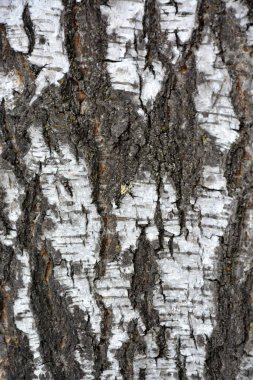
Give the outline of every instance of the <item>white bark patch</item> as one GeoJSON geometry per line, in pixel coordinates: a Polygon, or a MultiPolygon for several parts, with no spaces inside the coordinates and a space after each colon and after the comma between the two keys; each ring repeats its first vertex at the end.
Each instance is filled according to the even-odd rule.
{"type": "Polygon", "coordinates": [[[186,44],[189,40],[192,34],[192,32],[196,23],[196,13],[198,2],[197,0],[177,1],[171,2],[167,0],[158,0],[158,3],[160,11],[160,20],[161,30],[167,34],[167,38],[170,49],[172,49],[172,63],[175,64],[180,57],[182,49],[182,45],[186,44]]]}
{"type": "Polygon", "coordinates": [[[3,201],[7,204],[4,210],[6,214],[11,225],[10,231],[6,235],[0,226],[0,239],[1,243],[8,246],[12,246],[17,236],[17,228],[16,224],[20,215],[20,201],[19,199],[21,195],[21,190],[18,185],[16,178],[14,174],[11,170],[2,169],[0,170],[1,186],[5,192],[5,196],[3,201]]]}
{"type": "MultiPolygon", "coordinates": [[[[168,328],[170,332],[168,342],[168,359],[161,358],[157,359],[157,366],[165,376],[176,376],[178,370],[176,361],[177,353],[176,347],[180,337],[181,343],[181,353],[186,359],[186,367],[187,377],[196,376],[203,378],[205,355],[206,337],[211,335],[215,321],[215,312],[213,294],[210,280],[215,279],[216,256],[215,251],[219,244],[219,237],[223,235],[224,230],[228,223],[230,213],[231,199],[227,195],[224,176],[219,167],[205,167],[202,182],[204,188],[198,198],[192,201],[192,208],[186,216],[186,227],[188,231],[187,237],[174,234],[179,232],[178,217],[171,210],[175,201],[175,192],[171,184],[167,183],[165,187],[166,191],[164,195],[166,197],[169,211],[164,223],[167,233],[173,236],[173,254],[167,251],[160,251],[158,262],[162,285],[162,294],[158,283],[154,293],[154,304],[160,315],[160,323],[168,328]]],[[[166,218],[166,214],[162,215],[166,218]]]]}
{"type": "MultiPolygon", "coordinates": [[[[22,284],[18,291],[17,297],[14,302],[14,312],[15,324],[18,329],[27,335],[30,348],[34,358],[35,369],[34,374],[37,375],[45,373],[45,370],[39,350],[40,346],[40,342],[30,304],[30,291],[29,287],[31,282],[31,277],[28,253],[24,251],[22,255],[19,251],[16,255],[19,272],[18,277],[22,284]]],[[[0,171],[1,185],[5,191],[4,201],[6,204],[4,211],[10,223],[10,232],[4,235],[4,231],[0,228],[0,239],[1,243],[7,246],[14,246],[17,235],[17,222],[21,214],[20,203],[20,199],[23,193],[17,182],[15,175],[11,170],[5,170],[1,169],[0,171]]]]}
{"type": "Polygon", "coordinates": [[[101,12],[107,19],[107,32],[109,41],[108,46],[107,59],[112,62],[108,62],[108,71],[110,75],[113,88],[117,90],[121,90],[129,92],[133,94],[133,98],[138,104],[140,98],[144,105],[150,107],[161,88],[162,81],[164,76],[164,70],[160,62],[156,60],[152,62],[153,68],[152,72],[149,68],[145,68],[145,61],[146,51],[145,44],[147,41],[140,41],[139,38],[142,32],[142,23],[144,15],[144,0],[127,1],[125,0],[110,0],[108,6],[101,6],[101,12]]]}
{"type": "MultiPolygon", "coordinates": [[[[32,63],[42,68],[36,80],[36,89],[35,94],[31,101],[32,102],[40,95],[44,88],[51,84],[59,85],[58,83],[69,69],[69,64],[64,45],[64,33],[60,21],[60,17],[63,10],[63,6],[61,0],[39,0],[41,1],[33,0],[3,0],[0,5],[0,22],[7,25],[7,36],[11,46],[15,51],[19,51],[23,53],[28,53],[28,39],[24,29],[22,15],[25,5],[28,4],[32,22],[33,22],[35,35],[35,45],[32,53],[27,59],[32,63]]],[[[23,88],[19,82],[19,77],[14,72],[10,72],[7,76],[0,72],[0,81],[5,81],[0,86],[0,98],[5,97],[9,108],[13,107],[13,90],[22,91],[23,88]]]]}
{"type": "Polygon", "coordinates": [[[8,73],[8,74],[3,71],[1,67],[0,70],[0,102],[4,97],[5,99],[5,105],[7,109],[12,109],[14,106],[14,98],[13,91],[22,92],[24,88],[22,81],[18,73],[13,70],[8,73]]]}
{"type": "Polygon", "coordinates": [[[32,100],[33,101],[38,97],[44,88],[51,84],[59,85],[58,81],[63,78],[64,74],[69,71],[69,64],[64,45],[64,32],[60,23],[60,19],[63,9],[62,0],[51,0],[49,3],[48,0],[29,0],[29,6],[31,17],[35,27],[35,46],[31,56],[29,58],[30,62],[43,68],[36,79],[36,90],[35,95],[32,100]]]}
{"type": "Polygon", "coordinates": [[[219,53],[217,48],[209,35],[206,35],[203,40],[196,54],[197,67],[198,73],[198,92],[195,100],[199,125],[212,136],[216,139],[216,142],[222,151],[229,149],[231,145],[235,142],[238,136],[239,122],[235,115],[233,107],[231,103],[230,94],[232,87],[231,80],[227,70],[217,53],[219,53]]]}
{"type": "MultiPolygon", "coordinates": [[[[89,182],[87,167],[83,159],[77,163],[68,146],[63,145],[59,154],[55,152],[50,153],[43,138],[41,131],[33,127],[30,131],[32,144],[29,152],[24,159],[33,173],[39,171],[39,163],[43,164],[40,177],[43,194],[47,199],[51,207],[47,212],[46,219],[54,223],[54,226],[44,232],[43,238],[51,242],[55,250],[61,253],[61,262],[54,264],[54,277],[62,285],[62,296],[69,295],[72,301],[70,308],[72,312],[76,304],[84,312],[87,319],[89,314],[93,332],[100,336],[100,312],[92,292],[94,277],[94,267],[99,258],[99,236],[101,225],[95,206],[92,202],[91,189],[89,182]],[[76,274],[74,268],[78,268],[76,274]]],[[[89,368],[84,357],[80,363],[87,376],[92,372],[91,362],[89,368]]],[[[76,352],[76,357],[80,360],[80,353],[76,352]]]]}

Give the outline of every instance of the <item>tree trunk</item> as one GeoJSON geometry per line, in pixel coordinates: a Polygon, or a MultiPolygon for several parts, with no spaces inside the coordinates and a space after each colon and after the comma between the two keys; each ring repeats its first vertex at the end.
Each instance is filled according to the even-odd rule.
{"type": "Polygon", "coordinates": [[[253,4],[251,0],[56,0],[0,0],[0,94],[1,106],[0,129],[0,258],[0,379],[67,379],[142,380],[172,379],[243,380],[253,378],[253,258],[252,254],[253,230],[253,80],[253,4]]]}

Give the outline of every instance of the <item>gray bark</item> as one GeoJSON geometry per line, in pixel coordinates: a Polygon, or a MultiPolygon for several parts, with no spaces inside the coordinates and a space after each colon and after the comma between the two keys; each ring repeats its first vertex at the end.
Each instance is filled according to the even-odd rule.
{"type": "Polygon", "coordinates": [[[253,263],[252,254],[253,220],[252,129],[253,107],[253,5],[251,0],[92,0],[33,0],[23,1],[0,0],[0,192],[0,379],[27,379],[90,379],[145,380],[168,379],[244,380],[253,378],[253,263]]]}

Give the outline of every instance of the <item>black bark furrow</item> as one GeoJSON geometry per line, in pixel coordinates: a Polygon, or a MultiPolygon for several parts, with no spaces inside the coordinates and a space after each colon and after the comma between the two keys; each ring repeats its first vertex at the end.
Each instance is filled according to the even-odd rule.
{"type": "Polygon", "coordinates": [[[29,42],[28,51],[28,53],[30,56],[33,51],[35,43],[35,37],[34,26],[31,17],[28,4],[27,3],[22,14],[23,24],[24,22],[24,28],[28,38],[29,42]]]}

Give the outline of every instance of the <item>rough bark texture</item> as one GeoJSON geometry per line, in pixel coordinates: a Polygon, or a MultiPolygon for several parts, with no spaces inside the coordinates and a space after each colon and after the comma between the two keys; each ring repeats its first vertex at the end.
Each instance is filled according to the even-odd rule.
{"type": "Polygon", "coordinates": [[[149,380],[163,379],[249,380],[253,378],[253,243],[253,4],[251,0],[50,0],[0,0],[0,343],[0,379],[149,380]]]}

